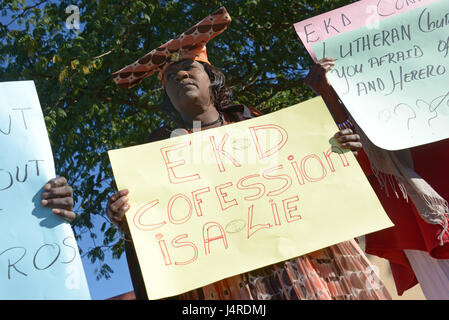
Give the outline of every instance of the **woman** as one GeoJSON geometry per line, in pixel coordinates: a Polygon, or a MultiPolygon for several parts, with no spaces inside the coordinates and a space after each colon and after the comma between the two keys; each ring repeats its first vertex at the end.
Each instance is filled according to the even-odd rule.
{"type": "MultiPolygon", "coordinates": [[[[246,273],[231,277],[176,297],[182,299],[390,299],[389,294],[356,243],[351,240],[293,259],[246,273]]],[[[201,131],[254,117],[261,114],[256,109],[238,105],[232,105],[231,90],[225,86],[225,76],[208,62],[203,39],[197,44],[190,42],[188,50],[182,50],[182,42],[177,52],[181,59],[175,61],[166,48],[174,48],[173,41],[184,40],[186,35],[195,34],[204,21],[226,21],[228,25],[231,19],[223,8],[193,27],[180,36],[154,50],[138,61],[114,74],[114,79],[119,86],[128,87],[137,83],[144,77],[157,71],[165,89],[164,106],[174,122],[186,133],[191,132],[192,121],[201,121],[201,131]],[[139,67],[149,61],[158,52],[164,52],[168,54],[158,68],[149,69],[153,66],[139,67]]],[[[125,232],[127,259],[137,299],[146,298],[144,285],[124,216],[130,207],[128,202],[131,195],[128,190],[120,190],[112,195],[109,199],[106,210],[109,218],[125,232]]],[[[350,130],[343,130],[336,134],[336,139],[345,147],[357,152],[361,145],[358,137],[350,130]]],[[[173,130],[164,125],[150,135],[150,141],[169,138],[173,130]]],[[[227,26],[216,29],[222,32],[227,26]]]]}
{"type": "MultiPolygon", "coordinates": [[[[426,299],[449,299],[449,231],[447,230],[449,222],[449,210],[447,204],[449,197],[449,172],[446,167],[449,162],[449,139],[421,146],[394,152],[383,150],[374,146],[364,134],[360,128],[356,129],[364,140],[364,149],[358,155],[358,160],[384,208],[395,226],[366,236],[366,252],[389,260],[399,296],[419,282],[426,299]],[[392,167],[401,167],[398,171],[388,170],[392,167]],[[415,186],[408,189],[407,184],[415,186]],[[411,159],[411,163],[402,159],[411,159]],[[406,171],[407,175],[401,174],[406,171]]],[[[324,58],[312,67],[312,71],[306,79],[306,83],[322,96],[337,121],[345,123],[349,128],[351,124],[343,104],[327,80],[326,75],[335,64],[332,58],[324,58]]]]}

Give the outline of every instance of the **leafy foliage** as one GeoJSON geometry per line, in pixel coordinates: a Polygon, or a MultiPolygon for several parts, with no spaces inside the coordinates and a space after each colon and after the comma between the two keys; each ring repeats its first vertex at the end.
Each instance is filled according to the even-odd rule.
{"type": "Polygon", "coordinates": [[[70,0],[52,1],[0,0],[0,81],[34,80],[38,91],[55,158],[57,174],[66,177],[73,188],[78,216],[73,225],[77,239],[90,237],[94,246],[81,249],[93,263],[100,263],[96,278],[109,277],[113,270],[104,262],[105,252],[110,250],[114,258],[119,258],[124,250],[124,244],[119,234],[107,218],[104,210],[108,196],[114,189],[113,175],[106,151],[143,143],[152,130],[160,125],[165,118],[159,107],[162,96],[159,80],[155,77],[147,78],[140,86],[127,90],[117,88],[111,78],[111,74],[182,32],[224,4],[233,19],[229,29],[208,44],[208,54],[212,63],[223,70],[238,102],[254,106],[267,113],[307,100],[315,94],[301,82],[312,62],[295,32],[292,24],[308,17],[354,2],[354,0],[265,0],[201,1],[70,0]],[[81,30],[67,29],[66,21],[70,14],[65,11],[71,4],[79,7],[81,30]],[[102,241],[98,241],[93,224],[95,214],[105,220],[100,229],[102,241]]]}

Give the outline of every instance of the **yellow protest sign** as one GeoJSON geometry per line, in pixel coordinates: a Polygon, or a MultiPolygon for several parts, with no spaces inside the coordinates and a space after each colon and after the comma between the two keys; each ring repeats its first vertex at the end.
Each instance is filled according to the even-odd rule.
{"type": "Polygon", "coordinates": [[[332,138],[337,129],[320,97],[267,115],[233,124],[138,146],[108,151],[118,189],[128,189],[131,207],[126,216],[133,239],[149,298],[156,299],[176,295],[228,277],[292,258],[365,234],[393,226],[351,152],[343,152],[332,138]]]}

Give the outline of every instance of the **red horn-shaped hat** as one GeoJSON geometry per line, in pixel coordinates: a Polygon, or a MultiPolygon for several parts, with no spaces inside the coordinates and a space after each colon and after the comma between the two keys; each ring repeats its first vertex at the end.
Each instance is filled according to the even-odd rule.
{"type": "Polygon", "coordinates": [[[159,71],[159,77],[162,81],[163,74],[166,69],[171,63],[184,59],[189,59],[210,63],[207,56],[206,48],[206,44],[215,37],[225,31],[231,21],[231,17],[225,8],[223,6],[215,12],[211,14],[189,29],[180,35],[146,54],[138,60],[113,74],[113,79],[118,86],[122,88],[130,88],[137,84],[145,78],[159,71]]]}

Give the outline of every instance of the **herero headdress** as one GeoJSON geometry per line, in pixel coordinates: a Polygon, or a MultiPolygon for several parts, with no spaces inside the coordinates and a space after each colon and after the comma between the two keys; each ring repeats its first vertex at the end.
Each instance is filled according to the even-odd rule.
{"type": "Polygon", "coordinates": [[[124,88],[131,88],[145,78],[159,71],[160,80],[166,68],[172,63],[184,59],[190,59],[210,63],[207,57],[206,47],[206,43],[227,29],[231,21],[231,17],[225,8],[222,7],[215,12],[211,14],[189,29],[180,35],[151,51],[135,62],[118,71],[113,74],[113,79],[118,86],[124,88]]]}

